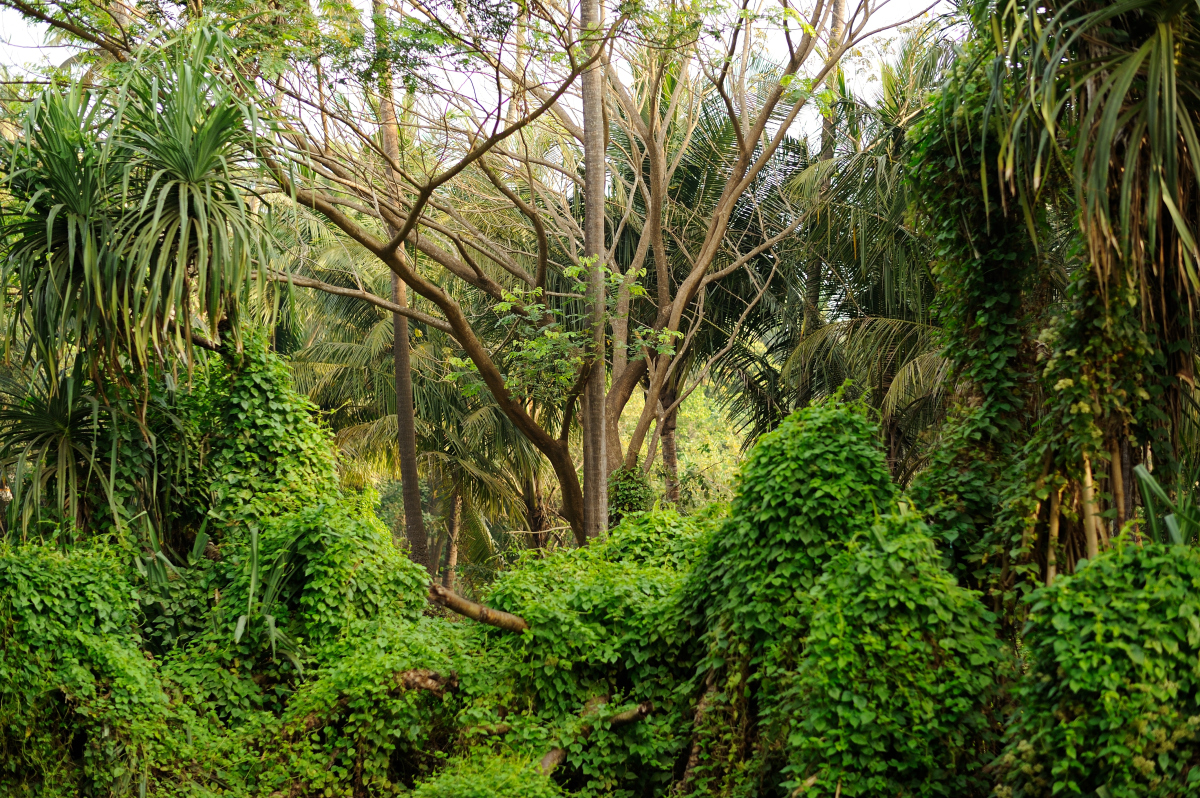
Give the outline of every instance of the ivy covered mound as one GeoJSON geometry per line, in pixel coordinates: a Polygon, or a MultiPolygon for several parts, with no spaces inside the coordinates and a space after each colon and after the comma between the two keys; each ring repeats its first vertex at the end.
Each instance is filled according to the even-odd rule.
{"type": "Polygon", "coordinates": [[[788,737],[790,787],[802,787],[811,795],[878,796],[968,796],[989,794],[992,785],[982,769],[993,758],[997,735],[992,713],[1001,656],[993,627],[994,616],[983,608],[980,594],[960,588],[944,568],[924,525],[915,513],[905,511],[880,520],[873,533],[853,542],[831,562],[810,595],[814,608],[799,668],[784,698],[791,724],[788,737]]]}
{"type": "Polygon", "coordinates": [[[999,798],[1034,798],[1063,794],[1106,795],[1115,798],[1158,798],[1200,794],[1200,551],[1193,547],[1127,543],[1083,566],[1080,571],[1034,593],[1025,643],[1028,654],[1028,675],[1016,692],[1018,710],[1008,731],[1007,748],[999,761],[1005,785],[997,790],[999,798]]]}
{"type": "Polygon", "coordinates": [[[498,796],[915,796],[984,795],[998,786],[1016,796],[1051,794],[1058,782],[1119,795],[1177,795],[1195,780],[1198,626],[1193,606],[1200,566],[1191,550],[1131,549],[1106,556],[1040,594],[1024,649],[1031,660],[1005,753],[994,768],[1006,699],[996,690],[1003,649],[980,596],[954,583],[927,528],[890,483],[873,424],[863,407],[834,401],[802,410],[761,441],[747,459],[734,504],[686,517],[667,509],[634,514],[587,548],[525,553],[475,598],[518,619],[519,632],[446,615],[427,602],[427,574],[411,563],[373,513],[371,495],[343,496],[334,481],[331,443],[273,355],[250,349],[242,360],[211,365],[175,403],[196,452],[177,501],[203,524],[174,532],[174,550],[116,520],[86,543],[9,542],[0,549],[0,794],[18,796],[498,796]],[[293,428],[289,446],[262,445],[293,428]]]}

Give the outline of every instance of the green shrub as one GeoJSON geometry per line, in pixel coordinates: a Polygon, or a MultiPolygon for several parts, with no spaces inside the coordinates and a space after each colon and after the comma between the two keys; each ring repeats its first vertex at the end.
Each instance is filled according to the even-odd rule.
{"type": "Polygon", "coordinates": [[[1005,785],[996,794],[1021,798],[1067,794],[1101,795],[1110,798],[1153,798],[1194,794],[1200,791],[1200,551],[1190,547],[1127,543],[1083,566],[1075,575],[1062,577],[1030,596],[1031,612],[1024,640],[1028,669],[1016,692],[1019,709],[1009,729],[1005,751],[999,762],[1005,785]]]}
{"type": "Polygon", "coordinates": [[[532,628],[522,635],[490,634],[487,657],[492,664],[478,679],[464,679],[464,690],[475,695],[466,716],[473,725],[497,723],[503,710],[505,723],[513,727],[507,742],[543,752],[558,744],[569,750],[564,770],[577,773],[584,795],[631,795],[665,788],[685,743],[689,697],[676,689],[693,674],[692,637],[680,604],[684,581],[696,553],[720,517],[686,516],[668,508],[631,516],[605,538],[593,541],[587,548],[562,551],[540,559],[532,554],[498,579],[486,601],[491,605],[523,616],[532,628]],[[602,719],[645,701],[655,710],[635,723],[609,728],[602,719]],[[597,696],[609,699],[594,723],[580,719],[597,696]]]}
{"type": "Polygon", "coordinates": [[[855,543],[833,560],[810,596],[814,610],[800,666],[784,700],[793,725],[788,736],[790,787],[808,785],[804,795],[885,796],[966,796],[986,794],[991,786],[980,772],[994,736],[987,711],[995,692],[999,646],[990,627],[995,618],[983,608],[978,593],[960,588],[944,568],[923,524],[912,514],[890,516],[874,528],[872,537],[855,543]]]}
{"type": "Polygon", "coordinates": [[[649,508],[654,499],[654,490],[641,468],[635,466],[633,469],[619,468],[609,476],[608,489],[608,497],[609,527],[616,526],[628,515],[644,511],[649,508]]]}
{"type": "Polygon", "coordinates": [[[139,648],[136,593],[128,578],[128,568],[116,549],[97,545],[73,549],[69,555],[41,544],[0,548],[0,792],[6,795],[73,796],[83,792],[93,795],[125,794],[141,781],[166,722],[167,703],[153,666],[139,648]]]}
{"type": "Polygon", "coordinates": [[[526,758],[478,753],[451,763],[435,777],[416,786],[411,794],[413,798],[555,798],[564,794],[555,782],[540,772],[536,762],[526,758]]]}
{"type": "Polygon", "coordinates": [[[337,471],[332,436],[315,420],[316,405],[292,388],[290,373],[278,356],[269,351],[262,336],[247,336],[244,352],[233,366],[223,360],[212,364],[190,397],[189,413],[209,435],[204,473],[211,497],[205,504],[211,505],[210,514],[226,523],[259,523],[261,519],[297,510],[337,497],[337,471]]]}
{"type": "Polygon", "coordinates": [[[456,734],[458,671],[463,670],[472,637],[478,631],[473,626],[426,618],[413,622],[386,616],[369,621],[351,623],[345,638],[327,650],[326,665],[312,672],[289,700],[278,735],[266,745],[268,765],[260,779],[263,792],[307,795],[350,794],[390,795],[399,790],[404,782],[426,775],[438,765],[437,753],[451,747],[456,734]],[[441,680],[437,692],[420,688],[404,678],[420,672],[441,680]]]}
{"type": "Polygon", "coordinates": [[[695,729],[703,749],[695,789],[717,795],[774,792],[778,782],[787,719],[781,711],[780,694],[796,669],[811,607],[806,595],[827,564],[852,539],[895,503],[895,490],[867,408],[833,399],[797,411],[751,448],[739,474],[728,520],[712,536],[688,579],[686,603],[691,613],[692,632],[708,648],[700,669],[707,707],[695,729]]]}
{"type": "Polygon", "coordinates": [[[817,581],[825,564],[840,552],[847,539],[870,524],[875,515],[888,512],[896,496],[874,426],[864,406],[828,401],[795,412],[775,430],[763,436],[750,451],[738,477],[730,514],[720,533],[712,536],[708,553],[693,574],[696,604],[707,607],[709,629],[723,624],[742,638],[768,644],[795,627],[788,622],[800,596],[817,581]]]}

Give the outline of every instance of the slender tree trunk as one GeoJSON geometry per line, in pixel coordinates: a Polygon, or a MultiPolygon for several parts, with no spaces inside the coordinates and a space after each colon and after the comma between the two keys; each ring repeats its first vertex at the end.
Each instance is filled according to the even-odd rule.
{"type": "MultiPolygon", "coordinates": [[[[676,407],[665,414],[661,433],[663,466],[666,479],[666,500],[672,503],[678,503],[680,494],[679,485],[677,444],[676,435],[678,408],[676,407]]],[[[669,389],[663,392],[662,404],[668,407],[675,402],[677,395],[675,389],[669,389]]]]}
{"type": "MultiPolygon", "coordinates": [[[[396,397],[397,439],[401,475],[406,534],[412,559],[433,574],[436,566],[429,556],[427,535],[424,525],[418,472],[408,327],[407,317],[393,312],[393,329],[394,381],[396,397]]],[[[401,163],[401,152],[391,73],[386,64],[381,74],[380,97],[380,128],[382,148],[385,154],[397,164],[401,163]]],[[[380,25],[385,8],[378,0],[374,0],[373,9],[375,16],[377,46],[382,48],[386,43],[386,30],[380,25]]],[[[407,306],[407,288],[393,271],[392,278],[392,301],[399,306],[407,306]]],[[[399,176],[393,176],[391,190],[400,192],[399,176]]],[[[397,233],[389,227],[389,235],[397,233]]]]}
{"type": "Polygon", "coordinates": [[[1118,440],[1114,439],[1111,449],[1110,480],[1116,511],[1116,517],[1114,523],[1114,534],[1119,534],[1122,527],[1127,517],[1127,505],[1125,493],[1125,474],[1121,466],[1121,448],[1118,440]]]}
{"type": "Polygon", "coordinates": [[[1084,476],[1082,488],[1083,517],[1087,554],[1087,558],[1090,562],[1097,557],[1099,552],[1098,521],[1095,510],[1094,499],[1094,485],[1090,457],[1084,456],[1084,476]]]}
{"type": "MultiPolygon", "coordinates": [[[[605,401],[606,387],[605,346],[605,286],[603,256],[605,245],[605,118],[603,106],[603,66],[599,60],[582,75],[582,93],[584,132],[585,190],[584,253],[593,260],[589,269],[588,292],[592,330],[592,348],[593,366],[585,388],[584,407],[584,526],[587,537],[595,537],[607,528],[607,474],[605,401]]],[[[590,39],[587,50],[589,56],[594,56],[603,44],[595,39],[600,35],[601,19],[599,0],[583,0],[581,18],[584,36],[590,39]]]]}
{"type": "Polygon", "coordinates": [[[443,586],[450,590],[455,590],[455,572],[458,556],[458,544],[461,516],[462,498],[460,490],[456,488],[452,499],[450,516],[447,523],[448,533],[448,550],[446,566],[443,576],[443,586]]]}
{"type": "Polygon", "coordinates": [[[1059,539],[1060,517],[1060,501],[1061,491],[1056,490],[1051,495],[1050,501],[1046,577],[1045,583],[1049,587],[1057,577],[1057,552],[1059,539]]]}
{"type": "MultiPolygon", "coordinates": [[[[398,444],[405,520],[405,530],[413,561],[425,566],[432,576],[435,564],[430,561],[427,535],[424,525],[418,469],[408,329],[407,317],[393,313],[394,335],[393,345],[398,444]]],[[[398,275],[392,274],[393,303],[406,306],[406,290],[398,275]]]]}

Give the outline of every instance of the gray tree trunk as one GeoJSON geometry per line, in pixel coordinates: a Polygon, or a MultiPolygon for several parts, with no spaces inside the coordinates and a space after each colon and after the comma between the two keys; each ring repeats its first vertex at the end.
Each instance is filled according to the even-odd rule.
{"type": "MultiPolygon", "coordinates": [[[[428,539],[424,525],[417,462],[417,452],[407,317],[393,312],[394,339],[393,344],[398,450],[401,475],[405,523],[405,534],[409,544],[412,560],[424,566],[432,576],[436,564],[430,561],[428,539]]],[[[381,142],[384,153],[397,164],[402,160],[390,70],[384,69],[381,79],[380,116],[381,142]]],[[[407,289],[397,275],[392,273],[392,302],[407,307],[407,289]]],[[[377,24],[384,11],[383,4],[377,0],[373,4],[373,11],[377,18],[376,30],[377,46],[382,47],[385,31],[377,24]]],[[[393,177],[392,191],[400,192],[398,175],[393,177]]],[[[392,235],[399,231],[389,230],[392,235]]]]}
{"type": "MultiPolygon", "coordinates": [[[[678,406],[665,415],[661,434],[663,466],[666,479],[666,500],[672,503],[678,503],[680,496],[677,443],[676,433],[678,412],[678,406]]],[[[661,403],[664,407],[668,407],[675,402],[677,395],[675,389],[668,389],[663,392],[661,403]]]]}
{"type": "MultiPolygon", "coordinates": [[[[605,165],[606,134],[603,101],[603,66],[598,59],[582,76],[582,96],[584,129],[585,199],[584,248],[585,256],[594,259],[589,270],[588,291],[592,329],[592,369],[586,385],[582,404],[584,436],[584,525],[587,538],[595,537],[608,528],[605,399],[606,387],[605,346],[605,284],[603,266],[604,241],[605,165]]],[[[596,39],[601,33],[600,0],[582,0],[581,19],[584,35],[590,40],[586,51],[589,57],[595,56],[602,46],[596,39]]]]}
{"type": "MultiPolygon", "coordinates": [[[[820,293],[823,274],[823,261],[818,257],[814,257],[805,272],[805,303],[802,336],[807,337],[823,324],[823,320],[820,311],[820,293]]],[[[839,46],[845,25],[846,0],[834,0],[832,9],[829,40],[829,47],[831,51],[839,46]]],[[[836,136],[834,113],[832,109],[823,121],[821,149],[819,157],[821,161],[831,161],[835,153],[836,136]]],[[[835,69],[830,74],[826,84],[828,88],[836,91],[839,71],[835,69]]]]}
{"type": "Polygon", "coordinates": [[[446,566],[443,576],[443,586],[450,590],[455,590],[455,572],[458,556],[458,545],[462,503],[461,492],[456,488],[453,496],[450,516],[447,522],[448,542],[448,550],[446,566]]]}

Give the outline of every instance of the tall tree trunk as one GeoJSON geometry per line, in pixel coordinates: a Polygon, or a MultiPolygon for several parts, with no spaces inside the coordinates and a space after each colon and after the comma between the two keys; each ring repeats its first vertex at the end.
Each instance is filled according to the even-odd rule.
{"type": "MultiPolygon", "coordinates": [[[[605,118],[603,104],[603,69],[601,59],[597,60],[582,76],[582,95],[584,132],[585,198],[584,251],[586,257],[593,259],[589,270],[588,293],[592,331],[592,368],[585,388],[583,406],[584,448],[584,528],[588,538],[597,536],[607,528],[607,475],[605,399],[606,389],[605,345],[605,285],[603,260],[605,224],[605,118]]],[[[583,0],[581,15],[583,34],[588,42],[587,55],[595,57],[602,49],[600,4],[599,0],[583,0]]]]}
{"type": "MultiPolygon", "coordinates": [[[[663,466],[666,479],[666,500],[672,503],[678,503],[680,494],[676,430],[677,426],[678,406],[665,414],[661,433],[663,466]]],[[[669,408],[675,402],[677,395],[673,387],[663,391],[662,406],[669,408]]]]}
{"type": "MultiPolygon", "coordinates": [[[[424,525],[417,462],[417,452],[407,317],[393,312],[393,329],[394,382],[396,397],[397,441],[401,475],[406,534],[413,561],[424,566],[432,576],[436,565],[429,556],[427,535],[424,525]]],[[[382,150],[397,165],[401,160],[401,151],[391,75],[386,63],[381,73],[380,94],[380,127],[382,150]]],[[[386,42],[386,29],[383,25],[384,6],[377,0],[373,4],[377,46],[382,50],[386,42]]],[[[399,306],[407,306],[407,288],[394,272],[392,278],[392,301],[399,306]]],[[[400,193],[399,175],[393,175],[391,190],[400,193]]],[[[389,227],[389,235],[398,233],[389,227]]]]}
{"type": "Polygon", "coordinates": [[[448,542],[448,550],[446,566],[443,576],[443,586],[450,590],[455,590],[455,572],[458,556],[458,545],[461,515],[462,501],[461,491],[456,487],[452,498],[450,515],[447,522],[448,542]]]}
{"type": "MultiPolygon", "coordinates": [[[[423,512],[417,463],[417,452],[407,317],[393,313],[394,335],[393,349],[398,443],[406,533],[413,561],[425,566],[432,576],[436,564],[430,561],[427,535],[423,521],[423,512]]],[[[406,290],[398,275],[392,274],[392,301],[401,306],[406,306],[406,290]]]]}

